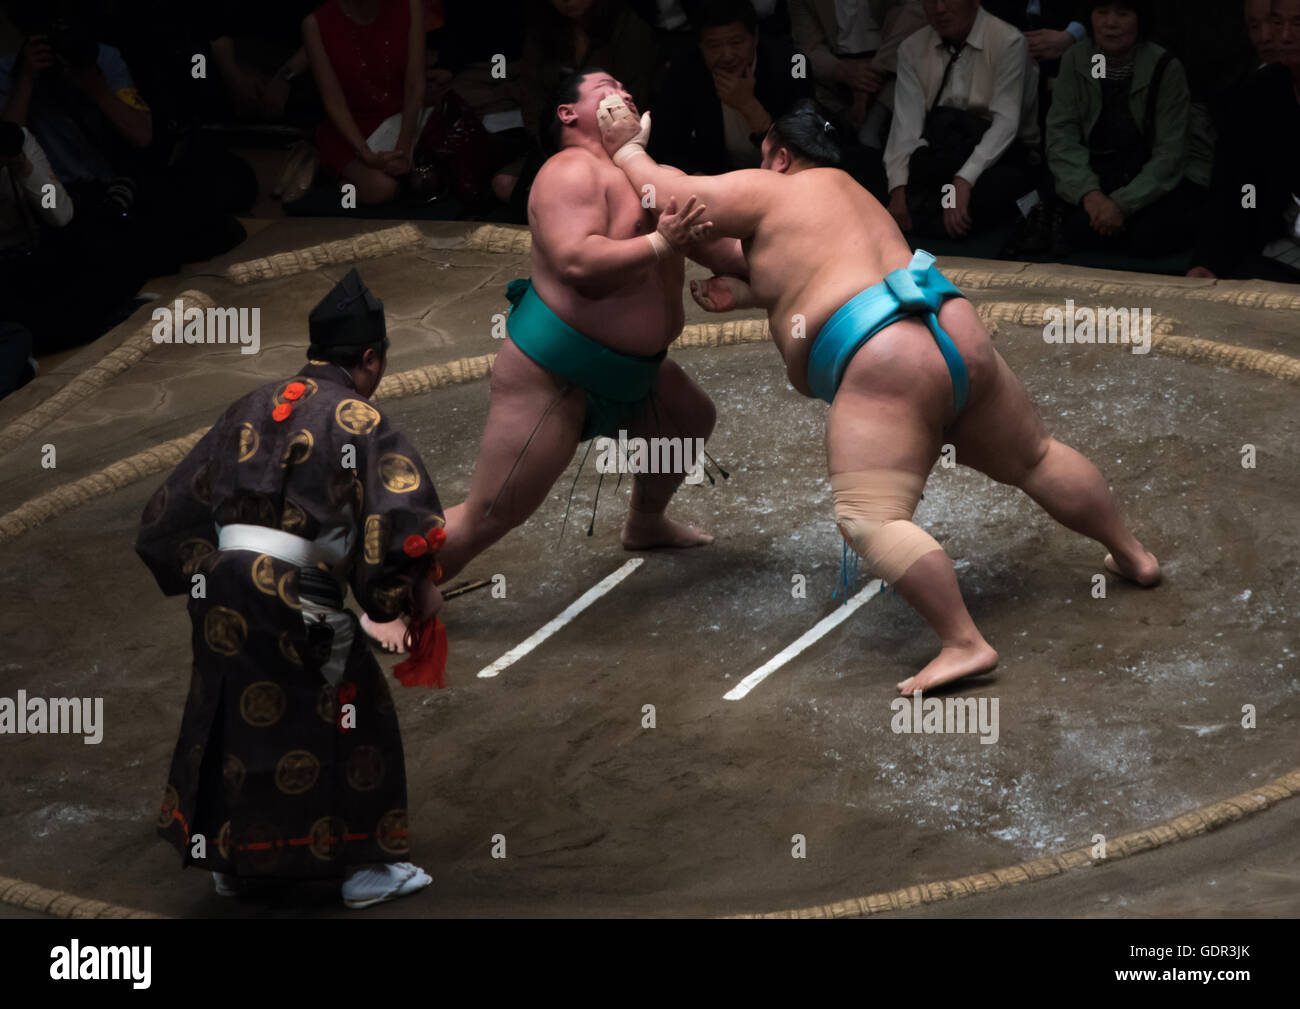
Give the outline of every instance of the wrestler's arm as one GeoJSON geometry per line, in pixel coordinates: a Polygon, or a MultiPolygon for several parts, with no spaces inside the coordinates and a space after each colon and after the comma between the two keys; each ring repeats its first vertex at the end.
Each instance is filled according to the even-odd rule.
{"type": "Polygon", "coordinates": [[[712,234],[718,237],[744,239],[752,236],[784,179],[779,173],[753,169],[740,170],[716,176],[687,176],[667,166],[661,166],[645,151],[637,151],[619,161],[619,165],[638,192],[646,192],[644,187],[652,185],[654,197],[652,208],[656,214],[675,200],[679,207],[693,196],[706,207],[705,219],[712,223],[712,234]]]}
{"type": "Polygon", "coordinates": [[[595,168],[578,157],[568,158],[558,155],[550,160],[539,173],[531,194],[529,212],[534,238],[538,242],[561,282],[571,286],[620,286],[640,279],[659,260],[654,246],[644,235],[620,240],[605,237],[610,223],[604,195],[595,168]]]}
{"type": "MultiPolygon", "coordinates": [[[[687,247],[685,254],[688,258],[720,275],[728,275],[748,280],[749,270],[739,238],[723,237],[695,243],[687,247]]],[[[662,171],[686,178],[686,173],[672,166],[660,165],[662,171]]]]}
{"type": "Polygon", "coordinates": [[[689,246],[686,252],[687,257],[710,270],[717,275],[726,275],[748,280],[749,268],[743,253],[740,240],[736,238],[719,238],[689,246]]]}

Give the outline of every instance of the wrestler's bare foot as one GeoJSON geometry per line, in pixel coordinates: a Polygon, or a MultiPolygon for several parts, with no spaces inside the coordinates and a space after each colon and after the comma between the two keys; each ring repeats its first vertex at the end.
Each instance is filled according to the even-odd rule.
{"type": "Polygon", "coordinates": [[[626,550],[642,550],[662,547],[685,548],[707,545],[713,542],[713,537],[697,528],[668,519],[663,513],[650,513],[629,509],[628,517],[622,531],[622,544],[626,550]]]}
{"type": "Polygon", "coordinates": [[[998,663],[998,653],[986,642],[981,640],[978,644],[965,647],[944,647],[938,656],[923,668],[920,672],[896,685],[902,695],[909,696],[917,691],[928,692],[939,686],[965,677],[992,670],[998,663]]]}
{"type": "Polygon", "coordinates": [[[1105,567],[1112,572],[1143,587],[1153,587],[1159,584],[1162,576],[1157,558],[1148,551],[1143,551],[1141,555],[1117,558],[1112,554],[1107,554],[1104,560],[1105,567]]]}
{"type": "Polygon", "coordinates": [[[361,617],[361,626],[367,634],[389,652],[400,654],[406,654],[405,639],[408,624],[400,617],[393,621],[385,623],[375,623],[364,613],[361,617]]]}

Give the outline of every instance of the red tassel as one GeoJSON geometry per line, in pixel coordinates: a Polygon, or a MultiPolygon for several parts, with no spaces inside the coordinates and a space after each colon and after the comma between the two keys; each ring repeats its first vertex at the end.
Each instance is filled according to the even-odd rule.
{"type": "Polygon", "coordinates": [[[408,626],[406,643],[410,657],[394,667],[394,676],[405,686],[426,686],[434,688],[446,687],[445,672],[448,650],[445,627],[435,618],[408,626]]]}

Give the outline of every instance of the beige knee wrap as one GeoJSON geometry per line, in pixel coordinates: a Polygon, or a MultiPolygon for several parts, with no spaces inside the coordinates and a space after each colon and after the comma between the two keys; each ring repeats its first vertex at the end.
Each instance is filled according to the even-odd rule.
{"type": "Polygon", "coordinates": [[[897,582],[920,556],[942,548],[930,535],[911,522],[911,518],[921,497],[925,477],[902,471],[878,470],[867,472],[843,473],[830,477],[837,524],[843,536],[866,562],[873,573],[891,584],[897,582]]]}

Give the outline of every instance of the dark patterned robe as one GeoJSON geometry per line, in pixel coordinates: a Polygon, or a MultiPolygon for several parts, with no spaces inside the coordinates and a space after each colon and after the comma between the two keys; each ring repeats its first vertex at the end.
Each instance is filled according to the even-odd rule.
{"type": "Polygon", "coordinates": [[[322,674],[333,638],[328,628],[304,619],[297,566],[250,550],[218,550],[218,527],[236,523],[267,526],[314,541],[352,539],[349,560],[335,571],[373,620],[390,621],[407,608],[411,581],[427,576],[429,556],[413,559],[402,550],[406,537],[444,525],[437,493],[416,451],[377,408],[358,395],[342,368],[313,361],[296,376],[263,386],[232,405],[156,492],[144,510],[136,548],[166,595],[188,594],[194,657],[190,689],[158,822],[158,832],[181,851],[184,863],[241,876],[314,877],[341,876],[346,865],[405,860],[408,852],[405,770],[399,730],[388,686],[355,617],[339,618],[353,633],[340,683],[333,685],[322,674]],[[284,420],[272,418],[295,380],[305,387],[284,420]],[[339,716],[342,703],[355,704],[355,727],[343,729],[339,716]],[[203,834],[207,857],[192,858],[194,835],[203,834]],[[203,597],[193,590],[195,574],[203,575],[203,597]]]}

